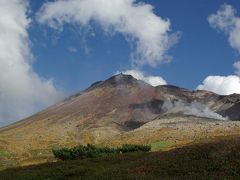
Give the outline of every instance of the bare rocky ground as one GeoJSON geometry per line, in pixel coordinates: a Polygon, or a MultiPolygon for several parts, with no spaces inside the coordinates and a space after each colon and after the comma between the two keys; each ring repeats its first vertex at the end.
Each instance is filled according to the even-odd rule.
{"type": "Polygon", "coordinates": [[[225,136],[240,136],[240,122],[236,121],[227,121],[196,117],[192,116],[176,115],[168,115],[170,116],[160,117],[154,120],[145,124],[139,128],[135,129],[132,131],[118,135],[108,141],[110,145],[118,145],[123,142],[128,143],[132,143],[149,144],[168,141],[175,142],[170,146],[165,149],[170,149],[174,148],[188,144],[197,143],[205,140],[207,141],[211,139],[224,137],[225,136]]]}

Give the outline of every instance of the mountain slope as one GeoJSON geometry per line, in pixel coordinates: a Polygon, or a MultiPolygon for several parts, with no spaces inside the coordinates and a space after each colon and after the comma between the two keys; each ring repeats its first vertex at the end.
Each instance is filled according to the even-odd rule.
{"type": "Polygon", "coordinates": [[[10,154],[8,157],[0,157],[3,166],[14,163],[27,164],[37,163],[51,159],[50,151],[53,147],[92,143],[106,145],[115,145],[128,142],[141,143],[151,143],[168,140],[174,141],[176,147],[194,141],[194,136],[197,139],[225,135],[240,134],[239,122],[232,122],[231,120],[240,120],[240,114],[239,107],[240,99],[240,95],[220,96],[211,92],[203,91],[191,91],[173,86],[163,86],[153,87],[146,83],[135,79],[132,76],[120,74],[112,77],[104,81],[97,82],[84,91],[80,93],[70,97],[64,101],[57,104],[24,120],[0,129],[0,151],[10,154]],[[185,110],[191,109],[194,102],[205,104],[200,107],[203,109],[196,109],[202,113],[218,113],[229,117],[229,121],[212,120],[208,118],[194,117],[192,112],[186,116],[185,110]],[[194,133],[188,134],[189,127],[194,133]],[[179,140],[181,133],[186,135],[179,140]],[[170,103],[172,107],[167,107],[170,103]]]}
{"type": "Polygon", "coordinates": [[[212,141],[184,147],[166,152],[143,153],[135,154],[125,154],[103,158],[89,159],[51,163],[34,166],[10,169],[0,172],[0,179],[20,179],[24,180],[27,179],[115,179],[159,179],[160,176],[163,179],[239,179],[240,175],[239,167],[240,165],[240,142],[239,138],[230,137],[222,140],[212,141]]]}

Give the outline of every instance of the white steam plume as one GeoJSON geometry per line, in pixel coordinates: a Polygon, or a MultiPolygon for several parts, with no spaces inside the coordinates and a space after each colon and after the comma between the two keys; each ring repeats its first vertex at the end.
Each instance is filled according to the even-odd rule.
{"type": "Polygon", "coordinates": [[[0,0],[0,126],[10,123],[30,115],[35,112],[44,107],[54,103],[62,97],[62,94],[56,90],[51,80],[45,80],[39,77],[33,70],[31,66],[32,56],[29,46],[29,42],[27,29],[31,20],[27,16],[28,4],[26,0],[0,0]]]}
{"type": "Polygon", "coordinates": [[[210,108],[203,104],[198,102],[193,102],[189,104],[187,104],[181,101],[178,101],[172,102],[169,100],[170,101],[165,101],[162,108],[168,113],[177,113],[181,112],[186,115],[193,115],[198,117],[202,117],[214,119],[221,120],[228,120],[228,118],[226,117],[224,117],[217,113],[213,112],[210,108]]]}
{"type": "Polygon", "coordinates": [[[77,24],[81,27],[86,27],[92,24],[92,22],[97,23],[106,32],[115,33],[113,32],[121,33],[129,42],[133,43],[136,48],[135,51],[131,55],[134,64],[139,65],[147,64],[153,67],[165,61],[169,61],[171,59],[166,54],[167,50],[178,41],[178,33],[169,35],[170,29],[170,22],[168,19],[164,19],[154,14],[152,6],[141,2],[137,3],[137,0],[58,0],[53,2],[46,2],[39,11],[37,17],[38,21],[43,24],[47,24],[51,27],[57,29],[62,29],[65,23],[77,24]]]}

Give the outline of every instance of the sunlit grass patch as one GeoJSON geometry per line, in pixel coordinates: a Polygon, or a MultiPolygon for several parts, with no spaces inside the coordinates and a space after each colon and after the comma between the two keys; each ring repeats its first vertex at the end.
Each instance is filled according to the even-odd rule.
{"type": "Polygon", "coordinates": [[[167,141],[162,141],[156,142],[151,144],[151,151],[158,151],[166,149],[171,147],[175,145],[177,143],[175,141],[169,140],[165,140],[167,141]]]}
{"type": "Polygon", "coordinates": [[[12,155],[8,152],[3,150],[0,150],[0,157],[10,157],[12,155]]]}

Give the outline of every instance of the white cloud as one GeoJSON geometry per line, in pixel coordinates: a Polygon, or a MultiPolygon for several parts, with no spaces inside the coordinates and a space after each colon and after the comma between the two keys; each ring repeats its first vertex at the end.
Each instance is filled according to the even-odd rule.
{"type": "Polygon", "coordinates": [[[29,42],[27,29],[31,20],[26,15],[28,8],[28,3],[24,0],[0,0],[0,126],[23,118],[35,112],[41,108],[55,102],[61,97],[61,93],[56,90],[51,80],[45,80],[38,76],[33,70],[31,66],[32,56],[29,46],[29,42]]]}
{"type": "MultiPolygon", "coordinates": [[[[208,19],[209,24],[214,28],[220,31],[222,31],[228,36],[228,40],[231,47],[235,49],[240,53],[240,17],[237,16],[237,12],[233,6],[224,3],[216,13],[209,16],[208,19]]],[[[227,95],[235,93],[240,94],[240,79],[238,76],[234,75],[231,75],[227,76],[209,76],[204,80],[202,84],[197,87],[197,89],[210,91],[223,95],[227,95]]],[[[240,62],[236,62],[234,63],[235,73],[240,76],[240,62]]]]}
{"type": "Polygon", "coordinates": [[[238,61],[233,64],[235,71],[236,74],[240,76],[240,61],[238,61]]]}
{"type": "Polygon", "coordinates": [[[122,73],[124,74],[133,76],[135,79],[144,81],[145,82],[153,86],[166,85],[167,83],[162,77],[158,76],[145,76],[144,73],[138,70],[128,70],[123,72],[122,73]]]}
{"type": "Polygon", "coordinates": [[[233,94],[235,93],[240,94],[240,77],[233,75],[229,75],[231,76],[209,76],[204,80],[202,84],[197,87],[197,89],[201,90],[205,90],[214,92],[221,95],[228,95],[233,94]]]}
{"type": "Polygon", "coordinates": [[[178,37],[177,33],[169,35],[170,29],[170,22],[168,19],[164,19],[154,14],[152,6],[141,2],[137,3],[137,0],[59,0],[52,2],[46,2],[42,7],[37,16],[39,22],[43,24],[45,23],[54,28],[58,29],[62,29],[65,23],[70,23],[77,24],[82,27],[86,27],[90,25],[94,22],[100,25],[104,31],[111,34],[114,33],[121,33],[126,38],[128,42],[133,43],[134,41],[136,47],[135,51],[131,56],[134,64],[141,65],[148,64],[152,66],[155,66],[165,61],[169,61],[170,58],[166,55],[167,50],[174,44],[177,42],[178,37]]]}
{"type": "Polygon", "coordinates": [[[68,49],[67,50],[71,53],[76,53],[78,51],[77,48],[73,47],[68,47],[68,49]]]}
{"type": "Polygon", "coordinates": [[[225,4],[221,6],[221,8],[216,12],[218,13],[213,14],[208,17],[208,21],[212,27],[218,30],[223,31],[227,36],[228,34],[228,40],[232,48],[236,49],[240,54],[240,35],[239,37],[240,31],[240,18],[238,15],[237,17],[237,12],[235,8],[233,6],[226,4],[225,4]]]}

